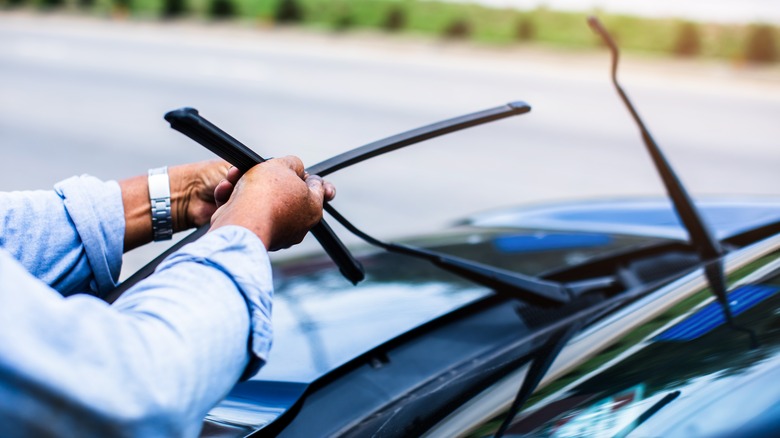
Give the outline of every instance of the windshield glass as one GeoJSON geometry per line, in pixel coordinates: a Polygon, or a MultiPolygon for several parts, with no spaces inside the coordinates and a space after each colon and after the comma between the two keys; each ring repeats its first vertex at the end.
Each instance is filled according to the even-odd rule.
{"type": "MultiPolygon", "coordinates": [[[[721,307],[706,287],[646,324],[636,329],[593,358],[541,390],[529,400],[529,408],[515,418],[506,434],[559,437],[579,437],[624,436],[636,430],[638,435],[668,436],[683,431],[696,437],[740,426],[740,422],[767,410],[766,400],[776,400],[780,393],[774,380],[780,372],[780,254],[774,253],[729,275],[730,288],[728,299],[738,329],[728,326],[721,307]],[[758,345],[753,346],[747,329],[758,339],[758,345]],[[751,275],[740,281],[740,277],[754,271],[751,275]],[[704,409],[711,409],[712,413],[702,414],[704,409]]],[[[478,429],[474,436],[491,435],[503,417],[499,416],[478,429]]]]}
{"type": "MultiPolygon", "coordinates": [[[[357,286],[350,285],[334,271],[327,260],[321,258],[277,264],[275,274],[275,302],[273,316],[275,339],[272,351],[273,359],[253,378],[263,380],[309,382],[360,354],[416,327],[490,293],[487,289],[443,270],[426,261],[392,253],[379,252],[359,257],[367,272],[367,279],[357,286]]],[[[463,230],[409,243],[517,272],[534,275],[544,271],[580,263],[598,255],[659,241],[651,238],[593,233],[568,233],[537,230],[463,230]]]]}

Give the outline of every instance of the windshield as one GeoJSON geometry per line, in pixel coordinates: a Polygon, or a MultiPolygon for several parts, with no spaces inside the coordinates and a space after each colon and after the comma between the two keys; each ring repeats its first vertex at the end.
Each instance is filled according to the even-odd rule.
{"type": "MultiPolygon", "coordinates": [[[[506,434],[559,437],[603,437],[624,436],[635,431],[639,435],[667,436],[682,431],[696,436],[739,427],[741,422],[767,411],[767,402],[780,396],[775,379],[780,372],[780,271],[780,254],[774,253],[730,275],[728,279],[731,284],[728,298],[736,324],[749,330],[759,340],[754,349],[746,332],[727,325],[721,307],[705,287],[653,320],[631,332],[598,355],[541,390],[529,400],[529,407],[512,422],[506,434]],[[757,270],[742,280],[744,274],[757,270]]],[[[478,428],[474,436],[491,435],[500,420],[501,416],[478,428]]]]}
{"type": "MultiPolygon", "coordinates": [[[[443,270],[425,261],[390,253],[380,252],[359,257],[367,269],[367,279],[357,287],[349,285],[320,258],[304,263],[299,261],[277,264],[275,275],[275,297],[274,314],[275,339],[272,352],[273,358],[253,379],[266,380],[309,382],[362,353],[439,316],[489,294],[489,290],[443,270]]],[[[499,230],[467,230],[418,241],[414,244],[495,266],[533,275],[544,271],[582,262],[598,255],[657,241],[649,238],[591,233],[566,233],[537,230],[499,230]]]]}

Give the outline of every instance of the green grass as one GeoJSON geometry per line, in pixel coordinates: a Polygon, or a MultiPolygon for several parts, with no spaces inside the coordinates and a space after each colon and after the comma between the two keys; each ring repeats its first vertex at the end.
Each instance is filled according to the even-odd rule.
{"type": "MultiPolygon", "coordinates": [[[[454,38],[467,39],[479,44],[506,46],[536,43],[571,48],[593,48],[602,44],[585,23],[588,14],[554,11],[543,8],[524,11],[492,8],[473,4],[415,0],[93,0],[92,11],[105,14],[129,8],[131,15],[147,18],[163,17],[171,2],[178,1],[176,9],[181,15],[206,19],[219,8],[213,7],[216,1],[234,12],[231,18],[258,23],[294,25],[343,32],[353,29],[372,29],[415,34],[431,38],[454,38]]],[[[719,58],[735,61],[776,62],[780,59],[780,29],[776,26],[756,24],[750,25],[731,25],[683,22],[679,20],[647,18],[599,13],[594,10],[617,40],[622,50],[677,56],[719,58]]],[[[27,5],[39,8],[51,9],[62,3],[71,3],[79,0],[0,0],[0,9],[27,5]]]]}

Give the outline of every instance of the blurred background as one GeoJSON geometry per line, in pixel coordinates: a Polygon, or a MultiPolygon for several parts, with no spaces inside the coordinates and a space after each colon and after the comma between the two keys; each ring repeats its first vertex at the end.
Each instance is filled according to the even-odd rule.
{"type": "MultiPolygon", "coordinates": [[[[654,135],[695,197],[714,195],[777,196],[780,188],[780,10],[771,0],[729,1],[663,1],[487,0],[479,3],[408,0],[0,0],[0,190],[44,189],[69,176],[86,172],[108,180],[144,173],[147,168],[209,158],[212,154],[170,128],[161,116],[169,110],[189,105],[265,157],[296,154],[309,165],[363,144],[425,124],[517,100],[531,103],[531,113],[443,137],[366,162],[330,176],[340,190],[334,205],[363,229],[388,239],[444,228],[454,219],[490,208],[564,200],[628,196],[657,196],[665,193],[633,124],[609,82],[609,55],[585,23],[587,14],[597,14],[623,47],[620,78],[654,135]]],[[[154,243],[127,256],[124,276],[164,247],[154,243]]],[[[283,257],[318,249],[309,237],[299,250],[279,253],[283,257]]]]}

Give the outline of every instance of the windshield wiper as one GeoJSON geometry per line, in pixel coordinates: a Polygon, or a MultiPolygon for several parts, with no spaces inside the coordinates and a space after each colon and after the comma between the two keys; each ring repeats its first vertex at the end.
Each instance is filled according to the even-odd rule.
{"type": "Polygon", "coordinates": [[[633,105],[617,80],[617,69],[619,57],[618,47],[608,32],[596,17],[589,17],[588,22],[591,28],[599,35],[610,50],[612,59],[611,74],[612,82],[635,122],[640,130],[643,141],[662,179],[664,185],[678,215],[689,235],[692,246],[699,255],[702,261],[707,261],[719,257],[725,253],[720,243],[713,234],[681,182],[652,136],[633,105]]]}
{"type": "MultiPolygon", "coordinates": [[[[527,113],[532,108],[523,101],[514,101],[501,106],[441,121],[379,140],[343,153],[308,168],[308,174],[324,176],[352,165],[383,154],[433,138],[471,127],[513,116],[527,113]]],[[[112,303],[128,289],[150,275],[165,258],[185,245],[195,241],[208,231],[208,226],[203,226],[182,239],[136,272],[105,296],[105,301],[112,303]]],[[[202,144],[212,144],[215,140],[224,145],[221,153],[229,153],[227,161],[240,160],[247,166],[261,157],[224,132],[215,135],[212,129],[205,129],[208,132],[194,133],[197,137],[190,137],[202,144]]],[[[355,267],[359,263],[355,260],[355,267]]],[[[354,260],[347,252],[349,258],[354,260]]],[[[360,274],[362,279],[362,268],[360,274]]]]}
{"type": "Polygon", "coordinates": [[[735,330],[747,333],[750,338],[751,349],[757,346],[757,338],[752,330],[737,325],[734,320],[726,291],[727,289],[723,265],[720,258],[725,254],[725,250],[707,224],[700,212],[691,199],[686,190],[669,163],[652,137],[641,118],[617,80],[617,70],[619,51],[616,44],[608,32],[596,17],[589,17],[588,22],[591,28],[599,35],[610,50],[612,58],[611,79],[620,97],[628,109],[640,130],[643,141],[660,175],[678,216],[682,222],[689,235],[691,245],[705,266],[704,271],[712,292],[721,306],[728,326],[735,330]]]}
{"type": "MultiPolygon", "coordinates": [[[[691,245],[699,257],[700,261],[705,262],[705,274],[713,292],[721,304],[728,324],[735,329],[748,332],[754,342],[755,337],[750,330],[739,327],[734,324],[727,298],[725,280],[722,264],[719,259],[724,253],[723,248],[713,234],[669,163],[656,143],[617,79],[617,71],[619,51],[614,40],[596,17],[588,17],[588,24],[598,34],[609,48],[612,56],[611,75],[612,82],[635,122],[639,127],[643,141],[662,180],[676,212],[688,233],[691,245]]],[[[528,373],[494,437],[498,438],[502,437],[511,424],[514,418],[537,387],[553,362],[571,336],[585,324],[581,319],[554,333],[543,346],[531,363],[528,373]]],[[[678,395],[668,396],[648,412],[648,417],[678,395]]],[[[633,289],[642,290],[641,282],[634,280],[627,283],[636,282],[633,289]]]]}
{"type": "MultiPolygon", "coordinates": [[[[491,288],[497,293],[520,299],[531,304],[546,306],[569,303],[573,298],[591,290],[612,287],[615,283],[614,277],[605,277],[564,284],[557,282],[544,280],[438,252],[396,243],[384,242],[369,235],[355,226],[336,210],[332,204],[325,204],[324,209],[348,230],[368,243],[388,251],[426,260],[443,269],[478,284],[491,288]]],[[[512,102],[505,105],[454,118],[428,125],[371,143],[339,155],[308,168],[309,173],[323,176],[382,154],[389,152],[439,136],[463,129],[515,115],[523,114],[530,111],[530,106],[523,102],[512,102]]]]}

